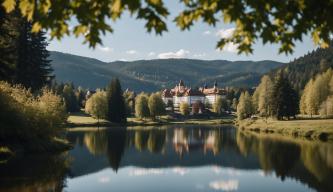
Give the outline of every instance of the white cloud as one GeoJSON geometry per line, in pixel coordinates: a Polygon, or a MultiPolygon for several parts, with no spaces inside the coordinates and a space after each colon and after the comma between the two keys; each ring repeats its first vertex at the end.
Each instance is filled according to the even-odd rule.
{"type": "Polygon", "coordinates": [[[106,183],[110,182],[110,177],[104,176],[102,178],[101,176],[98,180],[99,183],[106,183]]]}
{"type": "Polygon", "coordinates": [[[130,171],[129,174],[131,176],[139,176],[154,175],[160,175],[164,174],[164,171],[160,169],[134,169],[130,171]]]}
{"type": "Polygon", "coordinates": [[[198,54],[194,54],[193,57],[198,58],[204,58],[206,55],[206,53],[196,53],[198,54]]]}
{"type": "Polygon", "coordinates": [[[221,49],[217,49],[217,51],[221,51],[224,52],[222,51],[233,53],[237,53],[238,49],[239,44],[238,46],[238,44],[235,44],[231,42],[229,43],[228,43],[224,46],[222,50],[221,49]]]}
{"type": "Polygon", "coordinates": [[[113,50],[114,49],[107,46],[103,47],[105,46],[99,46],[97,47],[100,51],[105,52],[112,52],[113,50]]]}
{"type": "Polygon", "coordinates": [[[189,170],[184,168],[178,167],[174,168],[173,171],[174,173],[182,176],[188,173],[189,171],[189,170]]]}
{"type": "Polygon", "coordinates": [[[154,52],[149,52],[148,55],[150,57],[155,56],[157,54],[154,52]]]}
{"type": "Polygon", "coordinates": [[[135,50],[129,50],[125,52],[127,53],[125,54],[131,54],[129,55],[137,54],[139,52],[135,50]]]}
{"type": "Polygon", "coordinates": [[[203,35],[210,35],[211,33],[211,31],[207,30],[203,32],[203,35]]]}
{"type": "Polygon", "coordinates": [[[237,190],[239,185],[239,181],[237,180],[220,180],[222,181],[217,181],[211,182],[209,183],[209,187],[215,190],[229,191],[233,191],[237,190]]]}
{"type": "Polygon", "coordinates": [[[185,58],[190,52],[186,50],[182,49],[181,49],[176,52],[167,52],[158,54],[158,58],[162,59],[175,58],[185,58]]]}
{"type": "Polygon", "coordinates": [[[217,32],[216,35],[217,36],[221,38],[227,39],[228,38],[232,37],[233,34],[235,30],[235,28],[230,28],[226,29],[222,29],[217,32]]]}

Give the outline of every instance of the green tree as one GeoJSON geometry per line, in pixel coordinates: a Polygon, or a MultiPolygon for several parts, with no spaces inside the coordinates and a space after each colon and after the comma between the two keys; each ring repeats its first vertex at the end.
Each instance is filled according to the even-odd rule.
{"type": "Polygon", "coordinates": [[[292,117],[296,118],[296,115],[298,111],[298,103],[299,105],[298,95],[296,91],[292,88],[288,80],[281,71],[277,77],[273,90],[272,95],[273,102],[272,107],[272,115],[278,119],[279,120],[283,119],[283,117],[287,117],[288,119],[292,117]]]}
{"type": "Polygon", "coordinates": [[[232,109],[236,111],[237,109],[237,107],[238,103],[237,98],[233,98],[232,103],[232,109]]]}
{"type": "Polygon", "coordinates": [[[75,88],[73,84],[72,83],[64,85],[63,92],[62,90],[62,95],[65,101],[67,112],[75,112],[79,111],[79,108],[77,99],[75,95],[75,88]]]}
{"type": "Polygon", "coordinates": [[[272,80],[271,80],[269,76],[265,76],[261,79],[260,90],[259,88],[258,110],[261,116],[267,117],[271,115],[272,109],[272,104],[273,102],[272,97],[274,84],[272,80]]]}
{"type": "Polygon", "coordinates": [[[150,116],[154,119],[157,117],[155,116],[160,116],[164,114],[165,114],[165,105],[162,99],[160,94],[158,93],[155,93],[151,94],[148,101],[148,105],[150,113],[150,116]]]}
{"type": "Polygon", "coordinates": [[[126,118],[126,108],[124,100],[123,93],[121,88],[120,81],[116,78],[112,80],[110,84],[107,88],[107,93],[108,109],[108,113],[107,120],[109,120],[111,122],[121,123],[125,123],[127,121],[126,118]]]}
{"type": "Polygon", "coordinates": [[[179,110],[181,114],[187,116],[185,115],[189,115],[190,111],[188,103],[184,102],[182,102],[181,104],[180,102],[179,110]]]}
{"type": "Polygon", "coordinates": [[[146,94],[142,93],[140,94],[136,97],[135,104],[135,113],[136,117],[140,118],[144,118],[149,117],[150,113],[148,105],[148,96],[146,94]]]}
{"type": "Polygon", "coordinates": [[[17,61],[15,71],[15,82],[23,85],[27,88],[32,88],[32,90],[37,90],[46,85],[50,84],[52,77],[51,73],[52,69],[50,65],[50,60],[48,60],[49,54],[46,48],[48,44],[45,36],[45,32],[41,31],[37,33],[32,33],[32,23],[22,20],[20,24],[19,33],[17,52],[17,61]]]}
{"type": "Polygon", "coordinates": [[[127,116],[131,116],[134,112],[135,114],[135,93],[132,91],[127,91],[129,90],[125,91],[123,95],[124,95],[125,102],[126,108],[126,112],[127,116]]]}
{"type": "Polygon", "coordinates": [[[221,115],[223,112],[228,110],[228,104],[226,99],[221,97],[218,97],[216,101],[213,105],[213,111],[218,114],[221,115]]]}
{"type": "Polygon", "coordinates": [[[242,93],[239,99],[239,102],[237,106],[237,116],[239,120],[241,120],[250,117],[254,112],[253,106],[252,99],[249,93],[247,91],[242,93]]]}
{"type": "Polygon", "coordinates": [[[86,113],[90,114],[91,115],[95,118],[99,119],[106,119],[108,114],[108,104],[107,99],[106,92],[102,91],[98,91],[89,98],[86,102],[85,109],[86,113]]]}
{"type": "MultiPolygon", "coordinates": [[[[235,28],[231,36],[227,37],[223,36],[216,46],[221,49],[231,43],[236,44],[240,52],[251,53],[253,43],[260,39],[264,44],[269,43],[280,44],[280,52],[291,53],[295,46],[295,42],[302,39],[303,35],[311,34],[313,41],[323,47],[327,47],[330,40],[330,35],[333,31],[333,23],[331,22],[331,11],[333,8],[331,1],[321,1],[319,4],[316,0],[298,1],[293,0],[279,1],[267,1],[259,3],[255,0],[241,1],[243,0],[212,0],[208,1],[198,0],[181,0],[182,11],[174,18],[174,21],[181,30],[191,29],[196,22],[201,21],[209,25],[215,26],[218,22],[222,21],[227,24],[234,24],[235,28]]],[[[108,32],[113,32],[113,28],[110,24],[109,20],[117,21],[126,12],[128,12],[137,19],[145,21],[145,27],[148,32],[155,31],[155,33],[160,34],[167,31],[166,18],[170,14],[163,0],[124,0],[102,1],[93,0],[89,1],[74,0],[70,1],[50,1],[2,0],[2,5],[7,13],[13,12],[17,6],[25,19],[33,22],[32,30],[36,32],[43,29],[50,30],[51,36],[59,39],[65,35],[83,36],[85,42],[94,47],[97,43],[101,43],[100,36],[108,32]],[[71,29],[69,25],[72,18],[76,18],[78,24],[71,29]]]]}

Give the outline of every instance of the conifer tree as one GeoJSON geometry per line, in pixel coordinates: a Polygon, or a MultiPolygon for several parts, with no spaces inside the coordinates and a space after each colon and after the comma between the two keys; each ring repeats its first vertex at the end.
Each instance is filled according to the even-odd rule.
{"type": "Polygon", "coordinates": [[[265,75],[261,80],[258,99],[258,110],[261,116],[267,117],[271,115],[273,100],[272,102],[273,87],[274,85],[270,77],[265,75]]]}
{"type": "Polygon", "coordinates": [[[272,113],[278,120],[282,120],[284,116],[289,119],[291,116],[295,118],[298,110],[298,102],[299,104],[297,92],[292,88],[288,80],[281,71],[277,78],[273,89],[272,96],[272,100],[274,101],[272,105],[272,113]]]}
{"type": "Polygon", "coordinates": [[[121,88],[120,81],[117,79],[119,78],[116,78],[112,80],[110,84],[107,88],[108,111],[108,115],[107,118],[110,122],[121,123],[125,123],[126,121],[126,108],[124,100],[123,93],[121,88]]]}
{"type": "Polygon", "coordinates": [[[239,99],[239,102],[237,106],[237,116],[239,120],[241,120],[250,117],[254,112],[252,100],[252,98],[248,92],[247,91],[242,93],[239,99]]]}

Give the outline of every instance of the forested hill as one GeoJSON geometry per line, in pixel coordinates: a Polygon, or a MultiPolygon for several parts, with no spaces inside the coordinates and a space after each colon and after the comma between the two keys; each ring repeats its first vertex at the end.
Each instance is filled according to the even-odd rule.
{"type": "MultiPolygon", "coordinates": [[[[329,48],[325,49],[319,48],[301,57],[294,60],[283,67],[282,68],[286,73],[288,77],[288,78],[294,87],[298,90],[302,90],[305,86],[308,81],[317,74],[326,71],[329,67],[333,67],[333,43],[329,48]]],[[[273,70],[273,74],[277,72],[277,70],[273,70]]]]}
{"type": "Polygon", "coordinates": [[[80,85],[86,88],[90,88],[105,87],[112,77],[119,77],[124,88],[129,88],[138,91],[154,91],[162,89],[164,87],[173,87],[180,79],[184,80],[187,85],[192,87],[201,86],[205,83],[211,86],[216,79],[220,86],[227,86],[250,87],[257,85],[260,80],[261,75],[273,69],[281,67],[284,63],[266,60],[264,61],[248,61],[204,60],[182,59],[168,59],[142,60],[127,62],[128,61],[103,62],[95,59],[57,52],[51,52],[52,67],[54,68],[54,72],[58,81],[67,82],[72,82],[76,85],[80,85]]]}

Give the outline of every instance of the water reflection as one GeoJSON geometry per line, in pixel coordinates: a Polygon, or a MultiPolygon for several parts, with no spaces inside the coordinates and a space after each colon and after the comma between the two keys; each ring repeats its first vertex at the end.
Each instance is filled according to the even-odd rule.
{"type": "Polygon", "coordinates": [[[191,126],[187,127],[160,127],[145,129],[124,128],[104,130],[74,132],[68,133],[68,138],[76,147],[67,154],[55,156],[25,158],[20,160],[11,160],[7,165],[0,165],[0,191],[63,191],[65,186],[65,191],[88,191],[89,182],[98,191],[108,191],[112,189],[116,191],[144,191],[156,189],[163,191],[191,191],[195,190],[208,191],[256,191],[260,190],[279,191],[286,189],[294,191],[309,191],[308,187],[320,191],[333,191],[333,145],[329,143],[314,142],[298,140],[288,140],[283,138],[239,132],[234,127],[191,126]],[[128,179],[142,187],[136,190],[135,185],[127,185],[128,179]],[[99,182],[94,186],[93,181],[99,182]],[[125,190],[126,186],[131,189],[125,190]],[[87,189],[82,185],[86,185],[87,189]]]}
{"type": "Polygon", "coordinates": [[[0,192],[31,192],[42,191],[57,192],[61,192],[65,186],[65,179],[68,171],[69,165],[69,160],[65,154],[59,155],[48,155],[28,156],[21,158],[12,159],[6,164],[0,164],[0,192]]]}

